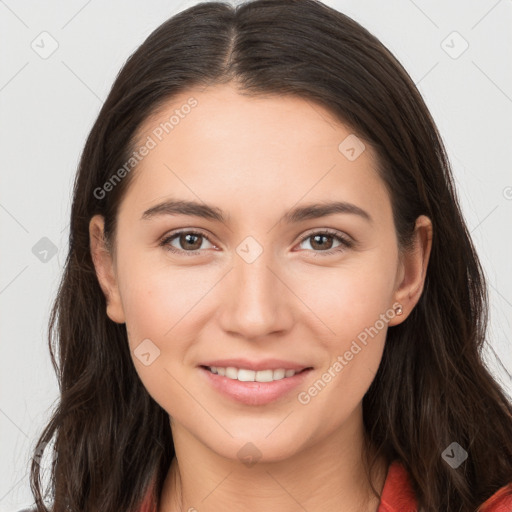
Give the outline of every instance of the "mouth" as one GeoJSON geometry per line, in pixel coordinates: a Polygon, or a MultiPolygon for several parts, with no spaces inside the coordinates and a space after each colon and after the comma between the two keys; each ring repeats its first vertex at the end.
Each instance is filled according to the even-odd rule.
{"type": "Polygon", "coordinates": [[[290,400],[289,394],[296,388],[303,384],[309,374],[313,371],[313,367],[302,367],[295,365],[295,368],[278,367],[272,368],[262,368],[257,370],[248,368],[231,366],[200,365],[198,368],[207,385],[224,397],[229,399],[233,403],[254,406],[262,406],[281,399],[290,400]]]}

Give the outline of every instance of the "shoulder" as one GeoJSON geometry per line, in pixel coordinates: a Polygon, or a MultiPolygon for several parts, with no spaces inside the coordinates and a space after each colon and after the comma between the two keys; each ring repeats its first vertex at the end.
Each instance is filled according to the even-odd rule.
{"type": "Polygon", "coordinates": [[[480,506],[477,510],[477,512],[508,512],[512,511],[512,482],[504,486],[497,491],[480,506]]]}
{"type": "MultiPolygon", "coordinates": [[[[417,512],[417,503],[408,474],[404,466],[399,461],[394,461],[389,467],[387,476],[381,496],[378,512],[417,512]]],[[[512,512],[512,482],[498,490],[481,505],[476,512],[512,512]]]]}

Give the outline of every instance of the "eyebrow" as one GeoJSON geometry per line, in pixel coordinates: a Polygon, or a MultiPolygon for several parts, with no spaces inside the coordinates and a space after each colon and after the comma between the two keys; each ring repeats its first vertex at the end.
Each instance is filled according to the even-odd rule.
{"type": "MultiPolygon", "coordinates": [[[[166,200],[146,210],[141,217],[141,220],[148,220],[157,216],[164,215],[182,215],[202,217],[206,219],[218,221],[222,223],[227,223],[228,217],[220,208],[203,203],[193,201],[177,200],[166,200]]],[[[293,223],[297,223],[306,220],[318,218],[334,214],[350,214],[357,215],[369,222],[373,224],[373,220],[369,213],[357,206],[351,203],[339,201],[316,203],[294,208],[285,213],[278,222],[293,223]]]]}

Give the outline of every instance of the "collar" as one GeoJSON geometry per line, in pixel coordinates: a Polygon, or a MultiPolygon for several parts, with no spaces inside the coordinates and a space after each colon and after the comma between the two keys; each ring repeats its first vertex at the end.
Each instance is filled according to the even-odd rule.
{"type": "Polygon", "coordinates": [[[409,476],[405,468],[399,461],[395,460],[389,466],[387,475],[381,495],[381,498],[377,512],[417,512],[417,504],[414,492],[410,480],[409,476]]]}

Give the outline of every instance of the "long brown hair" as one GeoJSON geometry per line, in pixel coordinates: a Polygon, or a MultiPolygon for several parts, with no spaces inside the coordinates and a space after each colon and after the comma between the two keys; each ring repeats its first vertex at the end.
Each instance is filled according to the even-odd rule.
{"type": "Polygon", "coordinates": [[[483,272],[460,210],[448,158],[433,119],[409,75],[382,43],[352,19],[316,0],[257,0],[234,7],[227,3],[202,2],[175,15],[156,29],[127,61],[118,76],[87,139],[74,184],[68,256],[49,322],[49,349],[60,387],[59,403],[39,439],[37,456],[31,464],[31,486],[39,512],[45,511],[40,470],[41,446],[53,446],[49,495],[53,511],[107,512],[136,511],[150,489],[157,501],[175,451],[167,412],[152,399],[139,379],[130,356],[125,325],[113,323],[106,314],[106,303],[91,260],[88,224],[94,214],[104,215],[106,240],[114,240],[117,208],[135,173],[129,173],[107,194],[96,193],[131,156],[140,124],[174,96],[194,87],[233,82],[245,95],[295,95],[325,107],[377,151],[379,172],[390,194],[400,248],[409,248],[416,217],[426,214],[433,222],[433,242],[423,294],[405,323],[389,328],[381,365],[362,403],[367,446],[369,474],[379,453],[389,462],[399,459],[410,474],[420,507],[427,512],[473,511],[496,490],[512,480],[512,404],[486,367],[481,354],[487,325],[488,301],[483,272]],[[453,470],[440,455],[454,441],[469,453],[466,462],[453,470]]]}

